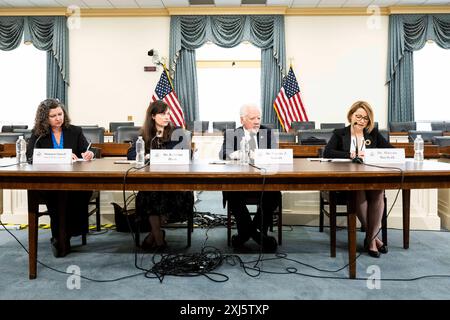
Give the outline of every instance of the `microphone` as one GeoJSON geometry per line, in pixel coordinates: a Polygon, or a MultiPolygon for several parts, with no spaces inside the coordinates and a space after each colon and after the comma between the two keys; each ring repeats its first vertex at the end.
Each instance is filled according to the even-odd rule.
{"type": "MultiPolygon", "coordinates": [[[[355,158],[352,159],[352,163],[362,164],[363,163],[363,159],[359,157],[359,152],[358,139],[356,135],[355,133],[355,135],[356,147],[355,145],[356,153],[355,151],[356,155],[355,158]]],[[[353,125],[353,127],[358,123],[356,122],[354,122],[353,125]]]]}
{"type": "Polygon", "coordinates": [[[31,157],[27,159],[27,162],[30,164],[34,163],[33,162],[33,157],[34,151],[38,142],[44,135],[42,133],[36,140],[33,146],[33,153],[31,153],[31,157]]]}
{"type": "Polygon", "coordinates": [[[148,161],[145,161],[146,164],[150,164],[151,152],[153,143],[155,139],[159,137],[162,133],[162,131],[157,131],[155,135],[151,140],[149,146],[149,156],[148,161]]]}

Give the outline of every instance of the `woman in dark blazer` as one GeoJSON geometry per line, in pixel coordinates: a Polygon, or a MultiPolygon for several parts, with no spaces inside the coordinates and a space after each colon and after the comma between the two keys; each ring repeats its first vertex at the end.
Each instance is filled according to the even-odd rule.
{"type": "MultiPolygon", "coordinates": [[[[161,227],[167,222],[174,222],[185,221],[189,215],[193,214],[194,197],[192,191],[141,191],[137,193],[136,202],[136,214],[147,219],[151,227],[151,231],[142,242],[141,248],[145,250],[157,250],[166,247],[165,232],[161,227]]],[[[190,141],[181,128],[174,128],[170,121],[170,113],[168,105],[160,99],[151,103],[146,112],[145,121],[141,129],[140,133],[145,143],[145,154],[149,153],[151,149],[191,149],[190,141]]],[[[136,160],[136,139],[128,151],[127,158],[130,160],[136,160]]]]}
{"type": "MultiPolygon", "coordinates": [[[[347,114],[347,118],[350,124],[349,126],[334,131],[333,135],[324,150],[324,157],[329,158],[348,158],[357,163],[363,163],[366,148],[392,148],[392,146],[378,131],[374,126],[374,115],[371,107],[366,101],[358,101],[353,104],[347,114]]],[[[381,221],[384,209],[384,190],[360,190],[353,193],[356,198],[357,215],[362,225],[366,231],[365,246],[370,256],[375,257],[379,257],[381,253],[387,253],[388,249],[377,236],[379,230],[381,226],[381,221]]]]}
{"type": "MultiPolygon", "coordinates": [[[[89,160],[93,159],[94,155],[92,151],[87,150],[89,144],[83,134],[81,128],[70,124],[70,119],[62,104],[56,99],[46,99],[39,104],[36,114],[35,122],[31,137],[28,142],[27,149],[27,159],[32,160],[33,152],[35,148],[72,149],[72,159],[82,158],[85,160],[89,160]]],[[[70,237],[80,235],[84,232],[88,232],[88,203],[92,193],[91,191],[61,191],[42,191],[40,195],[47,207],[50,216],[52,236],[51,241],[53,254],[57,257],[65,256],[68,252],[62,252],[60,241],[65,241],[67,247],[70,251],[70,237]],[[60,239],[59,228],[58,199],[63,193],[67,193],[67,200],[64,212],[66,224],[65,239],[60,239]]]]}

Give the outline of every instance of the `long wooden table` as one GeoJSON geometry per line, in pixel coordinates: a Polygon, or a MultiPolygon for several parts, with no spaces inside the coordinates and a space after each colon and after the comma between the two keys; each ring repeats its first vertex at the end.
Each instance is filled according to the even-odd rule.
{"type": "MultiPolygon", "coordinates": [[[[92,146],[101,149],[101,157],[122,157],[126,156],[130,143],[93,143],[92,146]]],[[[325,147],[325,145],[300,145],[292,143],[280,143],[280,148],[288,148],[293,149],[293,154],[295,158],[303,158],[318,157],[318,150],[325,147]]],[[[426,159],[433,159],[440,158],[444,154],[450,154],[450,146],[444,147],[440,147],[436,145],[426,144],[424,146],[424,155],[426,159]]],[[[5,144],[0,146],[0,157],[11,157],[15,156],[15,144],[5,144]]],[[[414,157],[414,147],[413,143],[393,143],[392,145],[397,148],[404,148],[406,157],[414,157]]]]}
{"type": "MultiPolygon", "coordinates": [[[[262,191],[303,190],[358,190],[403,189],[403,245],[406,250],[409,246],[410,189],[435,188],[450,188],[450,164],[426,161],[418,165],[411,161],[394,166],[404,171],[403,184],[399,170],[378,168],[350,163],[311,162],[306,159],[294,159],[293,165],[268,166],[263,185],[263,174],[255,168],[238,164],[216,165],[204,163],[195,163],[183,166],[177,165],[169,166],[165,165],[151,166],[139,171],[128,173],[126,190],[155,190],[159,191],[192,190],[262,191]]],[[[37,277],[37,236],[36,231],[38,203],[36,190],[123,190],[124,173],[130,168],[130,164],[114,164],[113,159],[99,159],[91,162],[78,162],[72,165],[28,165],[21,167],[0,168],[0,189],[28,189],[29,231],[29,276],[31,280],[37,277]]],[[[356,216],[353,209],[348,217],[348,232],[349,274],[350,278],[356,278],[356,216]]],[[[8,161],[2,158],[0,165],[8,161]]],[[[64,228],[64,221],[60,222],[64,228]]]]}

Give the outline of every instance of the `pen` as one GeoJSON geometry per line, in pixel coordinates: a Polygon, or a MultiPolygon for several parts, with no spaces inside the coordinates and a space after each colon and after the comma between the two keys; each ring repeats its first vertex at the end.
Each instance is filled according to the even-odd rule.
{"type": "Polygon", "coordinates": [[[89,149],[91,146],[91,141],[88,145],[87,150],[86,148],[86,152],[90,150],[89,149]]]}

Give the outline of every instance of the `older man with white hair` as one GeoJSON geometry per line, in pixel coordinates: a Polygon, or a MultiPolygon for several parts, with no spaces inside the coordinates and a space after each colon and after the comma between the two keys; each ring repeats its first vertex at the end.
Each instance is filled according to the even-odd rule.
{"type": "MultiPolygon", "coordinates": [[[[273,214],[277,206],[277,197],[279,197],[279,192],[271,192],[267,191],[263,193],[262,202],[262,208],[258,208],[257,212],[252,220],[246,204],[247,197],[256,198],[261,197],[261,192],[239,192],[227,191],[223,192],[224,198],[228,200],[228,205],[232,213],[235,217],[238,233],[232,236],[232,247],[238,248],[251,238],[261,245],[265,251],[275,251],[277,247],[277,243],[275,238],[267,235],[270,224],[273,223],[273,214]]],[[[248,142],[250,153],[259,148],[262,149],[277,148],[277,141],[275,133],[271,129],[261,126],[261,111],[256,105],[250,104],[246,104],[241,107],[240,112],[240,118],[242,126],[234,130],[229,130],[225,131],[223,144],[219,155],[222,159],[233,160],[239,160],[243,153],[239,151],[240,143],[243,138],[248,142]]]]}

